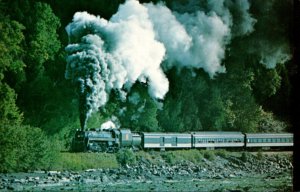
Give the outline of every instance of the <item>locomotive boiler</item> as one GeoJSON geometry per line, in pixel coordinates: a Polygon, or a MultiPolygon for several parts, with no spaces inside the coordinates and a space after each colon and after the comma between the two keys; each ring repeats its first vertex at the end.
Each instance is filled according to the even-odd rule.
{"type": "Polygon", "coordinates": [[[96,152],[114,152],[121,148],[139,148],[141,145],[141,137],[138,133],[133,133],[128,129],[107,129],[103,130],[99,129],[91,129],[86,131],[81,130],[77,130],[74,137],[72,141],[72,150],[76,152],[83,152],[87,151],[96,152]]]}

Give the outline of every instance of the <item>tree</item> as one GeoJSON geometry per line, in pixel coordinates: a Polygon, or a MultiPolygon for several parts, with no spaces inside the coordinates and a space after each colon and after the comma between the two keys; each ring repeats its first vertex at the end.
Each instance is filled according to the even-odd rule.
{"type": "Polygon", "coordinates": [[[141,131],[152,132],[159,131],[160,129],[157,118],[157,109],[158,111],[157,103],[155,103],[155,101],[149,98],[145,101],[144,108],[144,110],[142,111],[138,120],[138,128],[139,126],[141,131]]]}
{"type": "Polygon", "coordinates": [[[165,132],[179,132],[184,130],[184,124],[181,116],[182,110],[182,101],[179,101],[173,98],[169,98],[167,97],[164,103],[164,105],[163,110],[159,111],[158,112],[158,120],[160,125],[165,132]]]}
{"type": "Polygon", "coordinates": [[[13,89],[12,89],[6,84],[4,83],[3,85],[0,81],[0,124],[7,123],[13,123],[20,124],[22,121],[22,115],[19,110],[17,106],[15,101],[16,99],[16,95],[13,89]]]}
{"type": "Polygon", "coordinates": [[[226,105],[225,98],[222,96],[220,88],[213,84],[211,84],[208,96],[204,101],[203,107],[201,107],[202,109],[200,113],[201,122],[205,125],[205,130],[214,131],[218,130],[219,131],[225,130],[226,129],[228,125],[229,119],[227,111],[230,106],[226,105]]]}
{"type": "Polygon", "coordinates": [[[200,114],[205,112],[205,104],[204,100],[208,99],[206,93],[208,89],[208,77],[203,71],[199,71],[193,72],[187,69],[184,69],[180,72],[173,70],[169,72],[168,76],[170,81],[170,88],[169,92],[166,97],[164,102],[164,106],[162,110],[158,112],[159,123],[162,127],[163,130],[167,131],[180,132],[193,131],[206,130],[207,126],[203,124],[200,114]]]}
{"type": "Polygon", "coordinates": [[[127,98],[126,102],[120,103],[118,111],[115,111],[123,127],[127,127],[135,131],[159,131],[160,129],[157,118],[158,105],[159,105],[157,101],[153,100],[149,95],[146,88],[143,84],[135,84],[132,88],[127,98]]]}
{"type": "Polygon", "coordinates": [[[50,162],[54,159],[55,155],[55,149],[50,144],[44,133],[38,128],[27,126],[12,124],[7,124],[5,123],[0,125],[0,146],[1,144],[0,153],[0,172],[26,171],[30,170],[34,170],[42,168],[45,169],[49,168],[50,162]]]}
{"type": "Polygon", "coordinates": [[[23,50],[21,44],[24,39],[22,32],[24,28],[20,23],[11,20],[5,16],[0,13],[0,124],[5,122],[16,123],[20,123],[22,119],[22,115],[16,105],[16,94],[14,90],[7,84],[7,82],[13,85],[19,84],[18,79],[12,79],[6,74],[14,74],[14,76],[22,75],[24,64],[21,59],[23,54],[23,50]]]}
{"type": "Polygon", "coordinates": [[[50,60],[53,60],[61,45],[56,32],[60,26],[60,22],[59,18],[55,16],[50,6],[46,3],[36,2],[31,0],[15,1],[10,1],[4,0],[5,7],[4,12],[11,17],[10,18],[19,22],[25,27],[23,32],[25,37],[24,42],[23,48],[26,53],[23,59],[26,65],[26,75],[27,81],[32,81],[40,75],[44,75],[44,63],[50,60]]]}
{"type": "MultiPolygon", "coordinates": [[[[56,57],[61,47],[61,44],[58,38],[57,30],[60,26],[59,18],[55,16],[50,6],[44,3],[27,0],[23,1],[17,1],[7,2],[16,7],[10,7],[7,13],[16,13],[12,16],[24,24],[25,28],[24,32],[25,36],[24,43],[24,55],[23,60],[26,65],[25,71],[26,79],[21,85],[18,91],[18,104],[26,117],[24,122],[37,126],[45,125],[45,122],[49,120],[50,116],[47,112],[49,112],[49,106],[52,106],[52,101],[62,99],[60,98],[53,98],[54,95],[60,95],[55,93],[60,91],[67,92],[63,89],[58,91],[57,81],[59,80],[56,79],[58,71],[54,70],[57,66],[62,64],[58,62],[52,62],[56,57]],[[22,17],[22,15],[26,15],[26,17],[22,17]]],[[[57,111],[61,107],[52,107],[52,109],[57,111]]],[[[63,71],[59,72],[63,77],[63,71]]],[[[52,110],[50,113],[55,113],[52,110]]]]}
{"type": "Polygon", "coordinates": [[[56,54],[59,50],[61,46],[60,42],[58,39],[58,35],[56,32],[60,26],[60,22],[58,18],[54,14],[51,8],[48,4],[38,2],[34,4],[32,12],[32,20],[31,27],[27,26],[28,40],[27,38],[28,45],[27,56],[26,64],[29,66],[25,69],[27,70],[27,75],[29,79],[34,79],[42,75],[43,75],[45,62],[50,61],[48,60],[53,60],[56,54]]]}

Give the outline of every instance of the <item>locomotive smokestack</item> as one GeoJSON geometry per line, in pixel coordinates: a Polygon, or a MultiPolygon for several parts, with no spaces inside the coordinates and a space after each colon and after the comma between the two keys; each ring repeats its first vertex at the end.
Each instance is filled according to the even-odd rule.
{"type": "Polygon", "coordinates": [[[85,97],[82,94],[79,99],[79,105],[80,119],[80,123],[81,129],[83,132],[86,128],[86,125],[88,117],[87,118],[88,111],[87,111],[88,109],[86,105],[85,97]]]}
{"type": "Polygon", "coordinates": [[[86,113],[80,111],[80,123],[81,129],[83,132],[86,128],[86,126],[87,118],[86,113]]]}

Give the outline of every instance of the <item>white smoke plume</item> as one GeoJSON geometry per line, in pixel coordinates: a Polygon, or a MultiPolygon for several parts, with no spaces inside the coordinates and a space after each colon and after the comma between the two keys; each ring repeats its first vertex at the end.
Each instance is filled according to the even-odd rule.
{"type": "Polygon", "coordinates": [[[283,17],[280,13],[282,8],[290,4],[292,9],[292,3],[284,1],[265,1],[261,2],[259,1],[253,6],[257,7],[258,17],[257,25],[256,27],[260,32],[253,37],[254,41],[251,43],[249,43],[250,52],[254,52],[260,59],[260,63],[264,66],[269,69],[273,69],[279,64],[284,64],[292,58],[292,48],[289,39],[289,20],[292,16],[288,14],[283,17]]]}
{"type": "Polygon", "coordinates": [[[107,121],[101,124],[100,128],[101,130],[116,129],[116,125],[110,120],[107,121]]]}
{"type": "Polygon", "coordinates": [[[283,64],[288,61],[292,58],[291,54],[289,52],[289,46],[285,44],[282,44],[279,46],[270,45],[266,43],[267,44],[260,44],[262,50],[265,50],[260,52],[260,63],[264,65],[266,68],[271,69],[275,68],[277,64],[283,64]]]}
{"type": "Polygon", "coordinates": [[[86,12],[76,12],[72,21],[66,28],[69,38],[69,44],[66,48],[68,55],[67,61],[66,78],[71,79],[78,85],[80,100],[81,128],[85,128],[86,122],[91,113],[96,111],[101,107],[105,105],[108,100],[111,90],[117,90],[124,101],[128,92],[132,86],[137,81],[148,84],[148,91],[150,96],[155,99],[163,99],[169,88],[169,83],[163,71],[176,67],[180,68],[184,67],[202,69],[208,73],[211,78],[217,74],[225,72],[225,68],[222,64],[225,54],[226,47],[233,36],[248,34],[252,31],[255,21],[248,12],[249,4],[246,0],[234,5],[231,0],[217,1],[207,1],[206,9],[199,8],[190,12],[173,12],[163,4],[141,4],[136,0],[128,0],[120,6],[118,12],[107,21],[99,16],[90,15],[86,12]],[[232,32],[233,22],[234,15],[230,12],[231,8],[237,13],[243,15],[241,25],[232,32]]]}
{"type": "Polygon", "coordinates": [[[132,93],[132,95],[128,97],[128,101],[133,104],[136,105],[141,101],[141,97],[137,92],[133,92],[135,93],[132,93]]]}

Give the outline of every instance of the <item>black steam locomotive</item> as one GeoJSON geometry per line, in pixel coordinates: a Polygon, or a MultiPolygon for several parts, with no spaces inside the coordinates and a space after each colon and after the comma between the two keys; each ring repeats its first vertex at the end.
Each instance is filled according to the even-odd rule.
{"type": "Polygon", "coordinates": [[[250,148],[259,147],[293,147],[293,133],[253,133],[231,132],[202,132],[180,133],[148,133],[144,132],[138,133],[134,133],[127,129],[108,129],[104,130],[98,129],[92,129],[87,131],[77,130],[72,142],[72,151],[77,152],[84,152],[88,151],[95,152],[115,152],[121,148],[144,149],[159,149],[163,150],[168,149],[180,149],[203,148],[217,148],[240,147],[250,148]]]}

